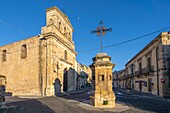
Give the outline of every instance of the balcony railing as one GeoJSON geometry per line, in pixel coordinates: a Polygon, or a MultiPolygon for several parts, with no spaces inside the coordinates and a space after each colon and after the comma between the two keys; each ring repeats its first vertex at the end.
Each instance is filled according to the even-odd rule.
{"type": "MultiPolygon", "coordinates": [[[[144,68],[135,72],[134,76],[137,77],[139,77],[141,75],[148,75],[154,72],[154,66],[148,66],[144,68]]],[[[130,74],[129,73],[129,77],[132,77],[134,75],[130,74]]]]}
{"type": "Polygon", "coordinates": [[[123,75],[122,79],[124,79],[128,78],[128,75],[126,74],[124,75],[123,75]]]}
{"type": "Polygon", "coordinates": [[[131,73],[132,74],[130,74],[127,76],[131,78],[135,75],[131,73]]]}
{"type": "Polygon", "coordinates": [[[138,77],[142,74],[142,70],[139,70],[135,72],[135,76],[138,77]]]}
{"type": "Polygon", "coordinates": [[[148,74],[147,75],[153,72],[154,72],[154,66],[148,66],[142,69],[142,74],[144,75],[148,74]]]}

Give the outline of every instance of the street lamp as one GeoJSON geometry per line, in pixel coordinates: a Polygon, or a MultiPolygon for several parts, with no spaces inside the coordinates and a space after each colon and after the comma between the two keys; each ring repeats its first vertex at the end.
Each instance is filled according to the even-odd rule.
{"type": "Polygon", "coordinates": [[[131,64],[131,68],[132,76],[132,92],[134,95],[134,69],[135,65],[133,64],[131,64]]]}

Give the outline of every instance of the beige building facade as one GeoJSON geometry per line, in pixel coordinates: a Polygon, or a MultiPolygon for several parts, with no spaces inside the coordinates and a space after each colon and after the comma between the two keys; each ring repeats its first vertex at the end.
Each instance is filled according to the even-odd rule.
{"type": "Polygon", "coordinates": [[[163,32],[155,38],[147,45],[137,54],[125,65],[126,67],[124,72],[120,78],[119,77],[120,82],[125,84],[127,89],[131,89],[131,90],[144,92],[149,93],[151,93],[155,95],[159,95],[163,97],[170,97],[170,75],[169,71],[170,67],[169,63],[170,59],[170,37],[170,33],[166,32],[163,32]]]}
{"type": "Polygon", "coordinates": [[[113,74],[113,84],[112,82],[113,86],[114,87],[119,87],[123,88],[123,84],[124,85],[121,80],[124,70],[124,69],[119,71],[115,71],[111,74],[113,74]]]}
{"type": "Polygon", "coordinates": [[[54,95],[64,91],[69,91],[76,90],[76,81],[77,75],[76,71],[77,67],[76,58],[77,53],[75,51],[75,46],[73,40],[72,41],[73,28],[67,16],[63,13],[56,7],[53,7],[46,10],[46,26],[42,27],[41,34],[33,37],[0,47],[0,57],[1,55],[0,64],[0,75],[5,76],[6,78],[6,92],[10,92],[14,95],[24,95],[47,96],[54,95]]]}
{"type": "Polygon", "coordinates": [[[81,89],[87,87],[89,87],[91,84],[91,77],[92,79],[91,75],[91,71],[90,67],[88,67],[82,64],[78,63],[77,64],[77,89],[81,89]]]}

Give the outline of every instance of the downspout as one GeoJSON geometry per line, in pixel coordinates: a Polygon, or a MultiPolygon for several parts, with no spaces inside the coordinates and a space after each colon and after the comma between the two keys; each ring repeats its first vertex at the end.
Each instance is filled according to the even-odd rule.
{"type": "Polygon", "coordinates": [[[159,95],[159,72],[158,59],[158,53],[159,47],[157,47],[156,50],[156,64],[157,76],[157,95],[159,95]]]}

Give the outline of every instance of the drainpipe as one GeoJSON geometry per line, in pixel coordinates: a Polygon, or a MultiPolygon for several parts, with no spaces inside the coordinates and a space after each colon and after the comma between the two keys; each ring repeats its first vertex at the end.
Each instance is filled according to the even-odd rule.
{"type": "Polygon", "coordinates": [[[159,95],[159,72],[158,59],[158,53],[159,47],[157,47],[156,50],[156,64],[157,76],[157,95],[159,95]]]}

